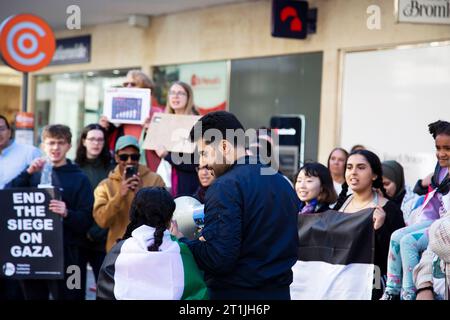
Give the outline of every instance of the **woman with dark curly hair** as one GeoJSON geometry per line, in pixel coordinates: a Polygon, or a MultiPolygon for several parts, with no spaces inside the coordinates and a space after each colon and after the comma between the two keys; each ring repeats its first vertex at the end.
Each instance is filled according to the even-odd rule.
{"type": "MultiPolygon", "coordinates": [[[[109,172],[114,169],[114,164],[106,143],[106,133],[103,127],[98,124],[89,124],[82,131],[78,144],[75,161],[83,172],[86,174],[94,190],[101,181],[107,177],[109,172]]],[[[91,265],[96,281],[98,277],[99,270],[105,256],[105,249],[107,233],[107,229],[102,229],[94,222],[79,246],[79,260],[81,272],[81,282],[83,291],[85,293],[87,268],[87,262],[91,265]]]]}

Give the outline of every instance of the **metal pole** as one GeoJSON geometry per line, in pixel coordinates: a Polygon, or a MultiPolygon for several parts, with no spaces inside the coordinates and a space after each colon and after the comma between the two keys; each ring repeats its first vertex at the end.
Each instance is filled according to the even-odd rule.
{"type": "Polygon", "coordinates": [[[22,112],[26,112],[27,110],[27,105],[28,87],[28,72],[24,72],[23,74],[22,91],[22,112]]]}

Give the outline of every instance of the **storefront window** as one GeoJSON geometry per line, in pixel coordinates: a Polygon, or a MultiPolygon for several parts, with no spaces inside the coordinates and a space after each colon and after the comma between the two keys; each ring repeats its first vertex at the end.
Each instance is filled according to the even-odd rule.
{"type": "Polygon", "coordinates": [[[122,69],[120,70],[114,70],[78,73],[70,73],[50,75],[44,75],[36,76],[35,105],[35,116],[36,144],[40,144],[40,134],[44,125],[60,123],[67,125],[71,128],[72,134],[72,147],[67,157],[74,160],[78,138],[84,126],[93,123],[97,123],[103,111],[103,107],[104,89],[116,86],[121,86],[129,69],[122,69]]]}
{"type": "Polygon", "coordinates": [[[210,62],[164,66],[153,67],[153,76],[156,85],[155,92],[156,99],[160,105],[166,105],[167,93],[172,82],[180,80],[188,84],[192,87],[194,94],[194,105],[198,113],[202,115],[212,111],[224,110],[228,110],[228,93],[229,89],[228,82],[228,61],[218,61],[214,62],[210,62]]]}

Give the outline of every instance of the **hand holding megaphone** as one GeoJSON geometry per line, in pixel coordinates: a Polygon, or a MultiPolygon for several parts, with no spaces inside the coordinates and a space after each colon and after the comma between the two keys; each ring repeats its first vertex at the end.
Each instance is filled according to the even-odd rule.
{"type": "Polygon", "coordinates": [[[182,196],[175,199],[176,208],[173,215],[173,221],[171,225],[171,233],[179,239],[178,235],[182,234],[186,237],[191,240],[195,238],[199,228],[203,227],[204,215],[204,205],[200,203],[197,199],[189,196],[182,196]]]}
{"type": "Polygon", "coordinates": [[[185,236],[184,235],[179,229],[177,221],[174,218],[172,221],[171,219],[170,233],[178,239],[179,239],[185,236]]]}

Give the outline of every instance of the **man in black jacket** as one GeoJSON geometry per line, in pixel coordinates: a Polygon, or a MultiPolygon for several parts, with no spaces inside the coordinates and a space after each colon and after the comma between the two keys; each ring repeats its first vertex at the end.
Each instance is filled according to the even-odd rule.
{"type": "MultiPolygon", "coordinates": [[[[85,293],[80,288],[69,289],[66,282],[70,274],[65,272],[70,265],[79,265],[78,254],[78,246],[93,222],[92,209],[94,199],[91,185],[86,175],[78,167],[65,157],[71,146],[71,136],[70,128],[64,125],[47,125],[42,132],[43,148],[53,168],[51,174],[52,184],[61,194],[61,200],[54,199],[50,201],[49,210],[63,218],[63,233],[64,267],[65,276],[64,280],[22,280],[22,286],[26,300],[47,300],[50,292],[54,300],[84,300],[85,293]]],[[[8,184],[6,188],[29,187],[37,187],[41,181],[41,174],[46,163],[46,159],[38,158],[33,161],[30,166],[8,184]]]]}
{"type": "MultiPolygon", "coordinates": [[[[289,286],[292,281],[292,267],[297,259],[298,238],[297,233],[297,215],[299,208],[299,201],[294,190],[283,176],[273,170],[268,170],[254,158],[246,156],[243,136],[236,137],[244,134],[243,126],[233,114],[222,111],[208,113],[198,121],[191,131],[191,140],[196,143],[200,158],[200,167],[207,166],[217,177],[206,193],[205,204],[205,225],[199,240],[188,241],[185,237],[180,239],[189,246],[199,266],[204,272],[211,299],[290,299],[289,286]]],[[[174,224],[172,231],[176,236],[182,237],[174,224]]]]}

